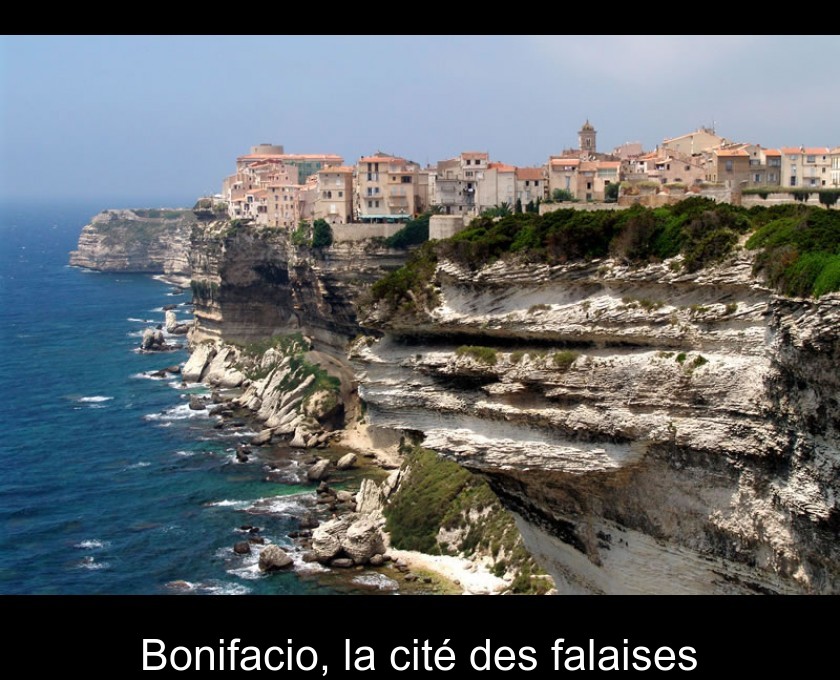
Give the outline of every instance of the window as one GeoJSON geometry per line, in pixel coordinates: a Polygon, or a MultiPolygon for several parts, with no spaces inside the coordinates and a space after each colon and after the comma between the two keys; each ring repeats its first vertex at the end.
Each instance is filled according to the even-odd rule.
{"type": "Polygon", "coordinates": [[[343,191],[339,191],[338,193],[338,197],[341,198],[343,197],[343,191]]]}
{"type": "Polygon", "coordinates": [[[761,181],[761,177],[760,173],[755,173],[754,176],[753,181],[757,184],[759,184],[761,181]]]}
{"type": "Polygon", "coordinates": [[[687,173],[691,169],[689,165],[685,165],[684,169],[687,173]]]}
{"type": "Polygon", "coordinates": [[[373,207],[373,201],[370,200],[366,203],[368,203],[368,207],[371,208],[373,207]]]}
{"type": "Polygon", "coordinates": [[[529,181],[527,180],[525,180],[525,186],[528,187],[529,185],[529,181]]]}
{"type": "Polygon", "coordinates": [[[807,155],[806,158],[806,163],[815,163],[815,156],[813,155],[807,155]]]}
{"type": "Polygon", "coordinates": [[[404,184],[410,184],[412,181],[412,177],[409,175],[406,175],[402,176],[401,181],[404,184]]]}
{"type": "Polygon", "coordinates": [[[725,161],[725,168],[726,172],[732,172],[733,170],[733,160],[729,159],[725,161]]]}
{"type": "Polygon", "coordinates": [[[466,177],[473,177],[473,172],[471,171],[466,171],[465,174],[466,177]]]}
{"type": "Polygon", "coordinates": [[[795,187],[797,184],[797,180],[796,175],[791,175],[790,180],[790,185],[791,187],[795,187]]]}
{"type": "MultiPolygon", "coordinates": [[[[587,182],[586,184],[586,188],[587,190],[591,190],[592,188],[592,182],[587,182]]],[[[587,199],[589,199],[592,197],[588,195],[587,194],[587,199]]]]}
{"type": "Polygon", "coordinates": [[[376,200],[375,203],[375,207],[378,208],[380,207],[380,203],[379,200],[376,200]]]}
{"type": "Polygon", "coordinates": [[[798,155],[796,154],[789,156],[789,160],[792,162],[797,162],[798,160],[798,155]]]}
{"type": "Polygon", "coordinates": [[[539,186],[539,180],[534,180],[534,186],[537,187],[539,186]]]}
{"type": "Polygon", "coordinates": [[[818,186],[818,181],[816,178],[812,178],[810,181],[810,186],[818,186]]]}

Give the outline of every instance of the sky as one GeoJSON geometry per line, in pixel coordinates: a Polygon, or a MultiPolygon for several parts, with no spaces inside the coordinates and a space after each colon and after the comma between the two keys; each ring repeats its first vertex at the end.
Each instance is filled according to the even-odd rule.
{"type": "Polygon", "coordinates": [[[606,152],[627,141],[639,141],[649,150],[665,139],[709,125],[726,138],[768,146],[840,146],[840,96],[835,67],[840,61],[840,36],[390,36],[331,36],[0,36],[0,200],[73,199],[110,201],[110,208],[145,201],[145,205],[189,205],[199,196],[220,191],[222,178],[233,171],[236,157],[258,143],[283,144],[287,153],[337,153],[349,164],[380,149],[426,165],[468,150],[488,151],[492,160],[523,166],[543,164],[550,155],[577,145],[577,132],[587,118],[598,131],[597,150],[606,152]]]}

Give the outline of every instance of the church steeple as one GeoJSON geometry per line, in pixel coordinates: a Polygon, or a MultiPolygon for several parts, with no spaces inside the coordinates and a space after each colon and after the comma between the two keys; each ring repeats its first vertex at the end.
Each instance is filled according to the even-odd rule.
{"type": "Polygon", "coordinates": [[[582,153],[592,154],[596,152],[596,138],[597,132],[587,118],[579,132],[579,148],[582,153]]]}

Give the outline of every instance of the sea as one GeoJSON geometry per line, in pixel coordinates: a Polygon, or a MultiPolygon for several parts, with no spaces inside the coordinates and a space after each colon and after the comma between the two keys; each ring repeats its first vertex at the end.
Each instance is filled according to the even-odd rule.
{"type": "Polygon", "coordinates": [[[122,206],[85,204],[39,205],[0,205],[0,391],[4,396],[0,456],[0,594],[303,594],[347,592],[346,586],[326,583],[317,566],[304,564],[299,551],[294,552],[295,571],[266,575],[259,572],[256,551],[242,557],[233,553],[232,545],[249,537],[247,526],[257,526],[265,540],[293,549],[288,535],[314,501],[313,489],[296,483],[267,482],[264,469],[259,463],[237,463],[234,448],[254,432],[220,431],[206,412],[188,409],[189,394],[205,388],[184,389],[177,376],[154,378],[149,373],[187,360],[186,349],[157,355],[137,352],[143,330],[164,321],[163,305],[176,304],[179,319],[190,320],[189,295],[148,275],[100,273],[68,266],[68,258],[84,225],[102,208],[122,206]]]}

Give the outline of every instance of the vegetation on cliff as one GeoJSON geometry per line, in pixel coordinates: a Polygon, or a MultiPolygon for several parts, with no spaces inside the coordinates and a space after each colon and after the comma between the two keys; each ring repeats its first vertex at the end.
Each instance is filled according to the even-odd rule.
{"type": "Polygon", "coordinates": [[[506,512],[486,482],[457,464],[442,458],[433,451],[417,447],[410,450],[406,455],[403,467],[408,473],[392,500],[385,508],[386,526],[391,535],[392,544],[399,549],[416,550],[431,554],[462,554],[468,557],[476,555],[491,558],[496,576],[511,572],[515,575],[510,590],[517,593],[545,593],[552,585],[527,552],[510,514],[506,512]]]}
{"type": "Polygon", "coordinates": [[[840,212],[796,204],[746,209],[693,196],[675,205],[653,209],[637,206],[622,211],[579,211],[564,208],[541,216],[530,213],[513,214],[500,218],[478,217],[464,230],[446,240],[429,242],[416,251],[404,266],[373,285],[372,300],[384,302],[391,311],[416,311],[418,301],[434,302],[434,288],[430,285],[438,260],[448,259],[474,271],[501,258],[517,258],[527,262],[556,264],[610,257],[631,265],[641,265],[683,255],[674,265],[690,273],[714,264],[731,254],[742,235],[754,232],[746,247],[758,250],[755,274],[765,270],[770,284],[786,295],[820,295],[840,289],[840,212]]]}

